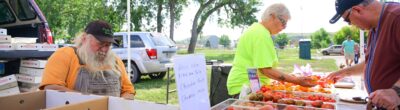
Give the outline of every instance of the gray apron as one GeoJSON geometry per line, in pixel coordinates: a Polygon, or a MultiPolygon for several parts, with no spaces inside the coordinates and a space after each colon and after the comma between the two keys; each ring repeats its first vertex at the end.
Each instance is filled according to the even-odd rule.
{"type": "MultiPolygon", "coordinates": [[[[110,70],[105,70],[101,73],[97,73],[100,75],[95,75],[91,73],[84,67],[82,62],[77,54],[76,54],[78,57],[80,65],[81,65],[78,71],[78,73],[75,84],[74,89],[75,90],[85,94],[91,94],[102,95],[120,97],[121,92],[121,88],[120,75],[114,73],[110,70]]],[[[76,53],[76,48],[74,48],[74,49],[76,53]]]]}

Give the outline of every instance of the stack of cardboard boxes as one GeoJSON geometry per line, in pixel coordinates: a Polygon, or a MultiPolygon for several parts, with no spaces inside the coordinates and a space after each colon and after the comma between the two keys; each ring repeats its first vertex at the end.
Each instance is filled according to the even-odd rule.
{"type": "Polygon", "coordinates": [[[13,37],[7,34],[7,29],[4,29],[0,28],[0,50],[28,50],[47,51],[55,51],[55,50],[60,47],[56,44],[40,44],[36,43],[36,39],[38,38],[29,37],[25,36],[26,37],[13,37]]]}
{"type": "Polygon", "coordinates": [[[15,75],[8,75],[10,76],[1,77],[0,80],[0,96],[6,96],[20,93],[20,91],[18,87],[17,79],[15,75]]]}
{"type": "Polygon", "coordinates": [[[11,36],[7,35],[7,29],[4,29],[0,28],[0,50],[14,50],[14,47],[11,43],[11,36]]]}
{"type": "Polygon", "coordinates": [[[20,89],[21,92],[37,91],[38,87],[41,82],[42,77],[45,65],[46,65],[47,61],[48,60],[21,60],[20,68],[19,70],[19,74],[16,74],[20,89]]]}

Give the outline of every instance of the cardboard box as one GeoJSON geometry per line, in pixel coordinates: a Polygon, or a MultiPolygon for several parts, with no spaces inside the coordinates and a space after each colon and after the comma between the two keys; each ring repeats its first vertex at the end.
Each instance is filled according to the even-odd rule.
{"type": "Polygon", "coordinates": [[[59,47],[59,45],[57,44],[39,44],[40,48],[39,46],[39,51],[56,51],[59,47]]]}
{"type": "MultiPolygon", "coordinates": [[[[44,91],[30,92],[7,96],[0,97],[0,109],[15,110],[37,110],[41,109],[48,110],[59,110],[57,109],[51,109],[59,106],[63,106],[69,104],[81,103],[82,102],[100,98],[103,98],[103,96],[91,95],[84,95],[80,93],[70,92],[62,92],[50,90],[49,90],[44,91]]],[[[95,110],[97,109],[93,109],[91,110],[95,110]]],[[[58,109],[61,110],[63,109],[58,109]]]]}
{"type": "Polygon", "coordinates": [[[40,68],[44,68],[46,66],[47,60],[21,60],[21,65],[19,66],[23,67],[27,67],[40,68]]]}
{"type": "Polygon", "coordinates": [[[15,50],[38,50],[40,46],[37,44],[14,44],[15,50]]]}
{"type": "Polygon", "coordinates": [[[7,35],[7,29],[0,28],[0,35],[7,35]]]}
{"type": "Polygon", "coordinates": [[[32,83],[18,82],[18,86],[20,90],[20,92],[32,92],[40,90],[38,89],[40,85],[40,83],[34,84],[32,83]]]}
{"type": "Polygon", "coordinates": [[[15,50],[15,46],[12,44],[0,44],[0,50],[15,50]]]}
{"type": "Polygon", "coordinates": [[[137,100],[128,100],[117,97],[103,97],[105,98],[101,98],[74,104],[67,105],[65,106],[55,107],[54,110],[179,110],[179,107],[170,105],[160,104],[149,102],[137,100]]]}
{"type": "Polygon", "coordinates": [[[19,73],[28,74],[26,75],[35,76],[42,76],[42,75],[44,71],[44,69],[31,68],[27,67],[20,67],[19,69],[19,73]]]}
{"type": "Polygon", "coordinates": [[[11,43],[11,36],[5,35],[0,35],[0,43],[11,43]]]}
{"type": "Polygon", "coordinates": [[[96,100],[91,100],[79,103],[66,105],[64,106],[60,106],[52,108],[47,109],[50,110],[108,110],[108,97],[103,97],[98,100],[94,99],[96,100]]]}
{"type": "Polygon", "coordinates": [[[37,39],[39,38],[33,37],[16,37],[14,36],[11,41],[11,43],[18,44],[35,44],[37,39]]]}
{"type": "Polygon", "coordinates": [[[17,80],[15,75],[8,75],[10,76],[1,77],[0,80],[0,90],[8,89],[10,88],[17,87],[18,85],[17,80]]]}
{"type": "Polygon", "coordinates": [[[14,87],[12,88],[7,89],[3,90],[0,90],[0,97],[3,96],[7,96],[17,94],[21,93],[20,92],[19,87],[14,87]]]}
{"type": "Polygon", "coordinates": [[[28,83],[39,84],[41,82],[42,78],[41,76],[31,76],[24,74],[18,74],[16,75],[17,77],[17,81],[22,82],[28,83]]]}

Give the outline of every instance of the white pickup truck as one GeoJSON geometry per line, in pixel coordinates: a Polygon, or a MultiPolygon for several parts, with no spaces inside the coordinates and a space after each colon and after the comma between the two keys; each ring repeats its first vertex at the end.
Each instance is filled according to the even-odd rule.
{"type": "MultiPolygon", "coordinates": [[[[177,48],[174,42],[167,37],[159,33],[143,32],[131,32],[131,37],[130,39],[131,43],[130,48],[131,46],[131,82],[134,83],[140,81],[140,77],[143,75],[149,75],[153,79],[160,79],[164,77],[166,73],[167,69],[164,65],[171,62],[171,58],[176,54],[177,48]]],[[[113,34],[118,44],[114,44],[112,49],[124,62],[127,66],[127,58],[128,54],[127,50],[128,46],[128,37],[127,32],[118,32],[113,34]]]]}

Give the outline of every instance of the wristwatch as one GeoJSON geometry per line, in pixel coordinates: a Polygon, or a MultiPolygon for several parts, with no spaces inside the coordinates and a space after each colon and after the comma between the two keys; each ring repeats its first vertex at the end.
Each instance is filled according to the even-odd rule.
{"type": "Polygon", "coordinates": [[[397,94],[400,98],[400,87],[396,86],[393,86],[392,89],[396,91],[397,94]]]}

